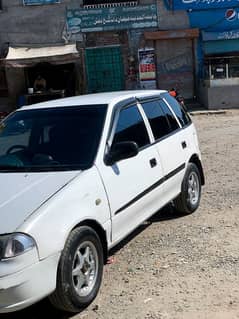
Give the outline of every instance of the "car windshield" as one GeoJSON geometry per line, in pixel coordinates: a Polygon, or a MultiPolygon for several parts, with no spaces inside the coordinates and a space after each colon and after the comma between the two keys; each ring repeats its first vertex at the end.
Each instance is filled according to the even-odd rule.
{"type": "Polygon", "coordinates": [[[92,166],[96,155],[101,134],[103,128],[107,105],[91,105],[89,106],[82,106],[34,109],[24,110],[15,112],[0,123],[0,172],[13,172],[69,170],[86,169],[92,166]]]}

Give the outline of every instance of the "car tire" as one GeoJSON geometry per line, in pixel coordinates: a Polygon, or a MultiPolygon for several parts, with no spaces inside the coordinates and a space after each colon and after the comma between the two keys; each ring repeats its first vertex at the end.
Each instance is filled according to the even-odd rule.
{"type": "Polygon", "coordinates": [[[199,206],[201,195],[201,176],[199,171],[197,167],[194,163],[189,163],[187,167],[185,175],[182,184],[181,188],[181,192],[178,196],[173,202],[174,206],[179,213],[185,214],[189,214],[194,212],[199,206]]]}
{"type": "Polygon", "coordinates": [[[90,304],[93,301],[97,294],[101,283],[102,278],[104,261],[102,244],[96,232],[91,228],[87,226],[80,226],[71,232],[67,240],[60,259],[58,267],[56,291],[49,297],[51,303],[57,308],[69,312],[76,313],[80,311],[90,304]]]}

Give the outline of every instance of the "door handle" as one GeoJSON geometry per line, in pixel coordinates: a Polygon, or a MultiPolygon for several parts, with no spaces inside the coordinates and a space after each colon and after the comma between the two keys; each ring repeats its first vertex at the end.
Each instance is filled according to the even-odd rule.
{"type": "Polygon", "coordinates": [[[155,167],[157,164],[157,160],[154,158],[153,158],[150,160],[150,164],[151,168],[155,167]]]}
{"type": "Polygon", "coordinates": [[[185,142],[184,140],[181,144],[183,149],[185,149],[187,146],[186,140],[185,142]]]}

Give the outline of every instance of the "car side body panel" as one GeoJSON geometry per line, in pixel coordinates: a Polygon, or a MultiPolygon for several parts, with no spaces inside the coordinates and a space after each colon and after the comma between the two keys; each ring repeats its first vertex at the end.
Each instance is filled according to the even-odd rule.
{"type": "MultiPolygon", "coordinates": [[[[110,213],[108,201],[101,179],[95,166],[94,165],[91,169],[84,171],[76,178],[62,189],[52,198],[45,203],[26,220],[17,230],[17,231],[29,234],[34,238],[38,245],[40,259],[46,258],[46,257],[62,250],[69,234],[72,229],[85,220],[93,220],[103,227],[105,224],[109,228],[110,213]]],[[[110,238],[110,229],[105,229],[108,238],[110,238]]]]}

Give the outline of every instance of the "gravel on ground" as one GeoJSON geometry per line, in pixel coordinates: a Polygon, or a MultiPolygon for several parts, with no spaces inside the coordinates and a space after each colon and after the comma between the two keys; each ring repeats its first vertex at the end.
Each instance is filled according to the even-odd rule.
{"type": "Polygon", "coordinates": [[[75,316],[64,314],[54,310],[46,300],[18,313],[6,315],[0,315],[0,319],[15,319],[20,318],[39,319],[44,317],[58,319],[182,319],[230,319],[239,318],[239,199],[239,110],[228,110],[222,114],[194,114],[192,118],[197,128],[200,142],[206,179],[206,184],[203,190],[200,208],[193,214],[186,216],[177,216],[170,207],[166,207],[140,226],[136,231],[111,253],[111,263],[105,266],[103,282],[97,298],[88,308],[75,316]]]}

